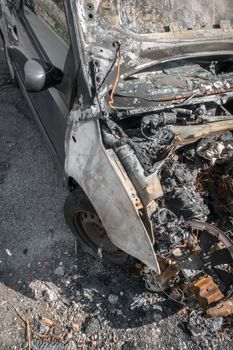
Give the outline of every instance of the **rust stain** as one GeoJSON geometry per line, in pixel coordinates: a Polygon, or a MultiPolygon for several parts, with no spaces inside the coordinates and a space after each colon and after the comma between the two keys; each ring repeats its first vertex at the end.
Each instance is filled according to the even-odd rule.
{"type": "Polygon", "coordinates": [[[217,305],[214,307],[208,308],[207,312],[207,316],[212,317],[225,317],[233,314],[233,298],[232,298],[225,301],[221,302],[217,305]]]}
{"type": "Polygon", "coordinates": [[[210,305],[213,303],[218,301],[224,298],[224,296],[221,292],[219,288],[211,276],[204,276],[195,282],[190,288],[191,290],[194,294],[196,299],[201,306],[205,309],[210,305]]]}

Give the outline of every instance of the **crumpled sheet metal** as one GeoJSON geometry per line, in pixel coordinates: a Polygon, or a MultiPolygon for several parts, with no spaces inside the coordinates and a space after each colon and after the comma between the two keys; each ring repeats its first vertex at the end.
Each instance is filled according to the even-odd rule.
{"type": "Polygon", "coordinates": [[[233,156],[233,141],[228,140],[230,141],[216,141],[205,145],[201,145],[197,147],[197,151],[198,155],[210,161],[213,166],[217,161],[225,161],[230,160],[233,156]]]}
{"type": "Polygon", "coordinates": [[[223,301],[224,296],[221,292],[217,284],[213,280],[212,276],[204,276],[197,281],[192,285],[190,289],[195,295],[196,299],[205,311],[207,316],[211,318],[221,317],[225,317],[229,316],[233,314],[233,298],[228,299],[223,301]],[[211,305],[215,305],[212,308],[211,305]]]}
{"type": "MultiPolygon", "coordinates": [[[[185,0],[161,1],[157,0],[151,1],[152,0],[136,1],[122,0],[119,6],[122,23],[122,25],[129,30],[139,34],[152,33],[163,33],[168,26],[173,31],[192,29],[197,30],[201,28],[204,22],[207,28],[212,28],[214,24],[219,23],[225,12],[229,14],[229,19],[232,19],[232,2],[228,0],[214,1],[205,0],[193,2],[189,0],[185,0]]],[[[112,3],[112,1],[106,0],[102,2],[106,8],[106,3],[112,3]]]]}
{"type": "Polygon", "coordinates": [[[224,298],[224,296],[221,292],[218,286],[213,280],[214,279],[210,276],[204,276],[198,280],[192,285],[190,289],[194,294],[196,299],[203,308],[205,309],[210,305],[213,303],[218,301],[224,298]]]}

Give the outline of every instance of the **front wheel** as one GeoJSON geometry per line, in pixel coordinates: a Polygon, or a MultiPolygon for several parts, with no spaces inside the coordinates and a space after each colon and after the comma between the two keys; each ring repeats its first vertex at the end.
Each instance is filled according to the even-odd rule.
{"type": "Polygon", "coordinates": [[[64,207],[64,213],[65,219],[68,225],[75,236],[85,251],[89,252],[93,256],[97,258],[102,258],[104,262],[109,262],[117,264],[124,264],[128,259],[128,255],[115,246],[110,240],[95,210],[89,200],[85,194],[82,190],[78,188],[69,195],[65,202],[64,207]]]}

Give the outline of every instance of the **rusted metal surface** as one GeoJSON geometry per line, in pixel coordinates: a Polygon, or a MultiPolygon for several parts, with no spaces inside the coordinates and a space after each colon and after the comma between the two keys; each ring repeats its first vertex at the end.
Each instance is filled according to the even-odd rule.
{"type": "MultiPolygon", "coordinates": [[[[159,263],[161,267],[161,275],[157,276],[149,273],[145,270],[145,277],[146,285],[148,289],[156,292],[168,289],[172,291],[169,295],[174,300],[173,291],[176,295],[175,300],[183,305],[188,305],[185,300],[195,299],[206,314],[208,309],[208,315],[212,317],[231,314],[232,303],[229,301],[225,301],[231,290],[231,286],[233,282],[232,266],[233,246],[231,240],[222,231],[215,227],[204,222],[190,221],[186,223],[191,230],[193,236],[189,236],[190,243],[186,246],[185,242],[174,250],[172,250],[173,254],[172,262],[165,256],[159,258],[159,263]]],[[[171,257],[171,253],[167,252],[166,255],[171,257]]],[[[186,243],[189,241],[187,237],[186,243]]]]}
{"type": "Polygon", "coordinates": [[[210,317],[224,317],[229,316],[233,314],[233,298],[228,299],[228,300],[221,302],[215,306],[207,309],[206,314],[210,317]]]}
{"type": "Polygon", "coordinates": [[[214,279],[210,276],[204,276],[198,280],[192,285],[190,289],[194,294],[196,299],[200,305],[204,308],[206,308],[213,303],[218,301],[224,298],[224,296],[220,290],[218,286],[213,280],[214,279]]]}

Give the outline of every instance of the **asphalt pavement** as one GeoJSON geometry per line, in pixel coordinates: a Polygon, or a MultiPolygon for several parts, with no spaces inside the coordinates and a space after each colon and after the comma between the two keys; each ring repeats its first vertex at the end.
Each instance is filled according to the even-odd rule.
{"type": "MultiPolygon", "coordinates": [[[[63,175],[56,163],[36,125],[19,90],[9,85],[0,87],[0,155],[1,163],[0,186],[1,224],[1,242],[0,259],[4,264],[4,269],[16,269],[23,264],[28,263],[37,258],[45,258],[50,256],[53,245],[61,240],[72,241],[72,236],[64,221],[62,208],[67,192],[63,185],[63,175]]],[[[1,60],[1,71],[6,71],[6,66],[1,60]]]]}
{"type": "MultiPolygon", "coordinates": [[[[0,304],[16,292],[24,293],[25,281],[29,282],[33,267],[42,261],[52,261],[58,248],[62,250],[68,249],[73,250],[73,238],[63,218],[63,204],[67,194],[63,180],[63,175],[48,148],[19,89],[6,83],[9,77],[2,44],[0,50],[0,214],[0,304]]],[[[0,320],[0,349],[5,343],[7,330],[0,320]]]]}

